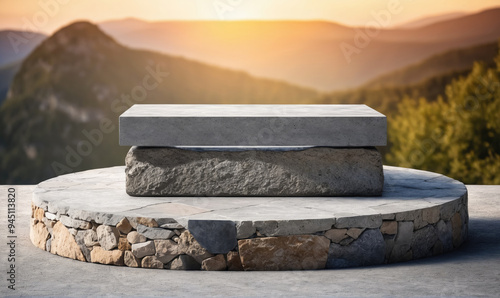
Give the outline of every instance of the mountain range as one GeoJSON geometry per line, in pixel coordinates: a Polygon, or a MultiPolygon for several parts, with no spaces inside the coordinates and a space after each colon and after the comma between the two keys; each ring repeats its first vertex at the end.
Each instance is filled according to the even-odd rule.
{"type": "MultiPolygon", "coordinates": [[[[497,41],[500,36],[500,8],[497,8],[438,22],[421,27],[408,29],[394,28],[376,30],[362,27],[354,28],[330,22],[316,21],[182,21],[146,22],[134,19],[128,19],[104,22],[99,24],[102,29],[122,43],[131,47],[148,49],[189,58],[224,67],[246,71],[253,75],[282,80],[299,85],[311,87],[321,91],[329,91],[360,86],[377,77],[444,51],[497,41]]],[[[381,26],[391,22],[379,20],[381,26]]]]}
{"type": "Polygon", "coordinates": [[[127,148],[118,146],[118,116],[134,103],[305,103],[315,100],[318,95],[316,91],[273,80],[255,78],[241,71],[232,71],[177,57],[141,50],[133,50],[121,45],[94,25],[87,22],[78,22],[61,29],[43,42],[24,60],[11,85],[7,98],[0,108],[0,183],[34,183],[64,173],[98,167],[123,164],[127,148]]]}
{"type": "Polygon", "coordinates": [[[435,99],[444,93],[445,85],[470,71],[473,62],[480,61],[491,64],[498,50],[499,22],[495,17],[500,10],[494,9],[482,13],[458,17],[412,29],[389,29],[381,31],[359,55],[353,55],[350,65],[343,59],[344,68],[334,67],[339,51],[339,42],[349,42],[356,29],[328,22],[174,22],[152,23],[131,19],[104,23],[97,26],[88,22],[78,22],[62,28],[32,49],[23,60],[5,59],[8,63],[0,66],[0,183],[35,183],[62,173],[122,164],[128,148],[118,146],[118,115],[135,103],[365,103],[390,117],[397,112],[397,104],[404,97],[435,99]],[[331,87],[332,79],[342,91],[326,92],[335,88],[308,88],[321,82],[331,87]],[[455,25],[465,26],[468,22],[478,22],[457,37],[455,25]],[[130,38],[128,46],[121,45],[130,38]],[[255,74],[272,79],[257,78],[255,74]],[[6,98],[2,105],[2,91],[6,98]]]}

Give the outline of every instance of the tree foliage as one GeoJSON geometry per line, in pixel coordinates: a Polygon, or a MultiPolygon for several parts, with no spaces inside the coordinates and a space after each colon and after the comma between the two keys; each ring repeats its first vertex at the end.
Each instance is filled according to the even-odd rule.
{"type": "Polygon", "coordinates": [[[488,68],[480,63],[475,63],[473,69],[467,76],[455,80],[446,87],[446,98],[439,97],[437,101],[429,101],[424,98],[416,100],[407,97],[398,106],[398,113],[389,123],[389,139],[391,143],[391,149],[386,156],[386,162],[395,165],[439,172],[469,184],[500,184],[500,54],[496,60],[496,68],[488,68]]]}

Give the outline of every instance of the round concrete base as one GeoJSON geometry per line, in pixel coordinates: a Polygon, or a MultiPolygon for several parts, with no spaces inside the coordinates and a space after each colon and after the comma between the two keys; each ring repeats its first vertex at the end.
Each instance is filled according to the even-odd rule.
{"type": "Polygon", "coordinates": [[[176,269],[235,270],[290,270],[336,268],[373,265],[404,261],[435,255],[458,248],[467,237],[468,212],[467,207],[467,190],[462,183],[436,173],[386,166],[384,170],[385,179],[383,196],[378,197],[132,197],[126,194],[124,167],[104,168],[60,176],[40,183],[34,192],[32,203],[31,240],[37,247],[61,256],[89,262],[137,267],[176,269]]]}

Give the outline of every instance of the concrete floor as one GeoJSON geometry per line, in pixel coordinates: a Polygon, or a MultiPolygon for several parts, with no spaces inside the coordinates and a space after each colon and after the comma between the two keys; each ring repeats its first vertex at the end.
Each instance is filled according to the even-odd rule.
{"type": "Polygon", "coordinates": [[[469,239],[459,250],[436,257],[404,263],[373,267],[337,270],[278,272],[209,272],[175,271],[107,266],[80,262],[53,255],[34,247],[29,240],[29,220],[31,193],[35,186],[15,186],[17,197],[16,233],[17,237],[16,256],[16,290],[7,289],[8,254],[7,237],[7,186],[0,186],[1,205],[0,210],[0,281],[0,296],[191,296],[399,296],[500,296],[500,186],[473,186],[467,186],[469,193],[469,211],[470,216],[469,239]]]}

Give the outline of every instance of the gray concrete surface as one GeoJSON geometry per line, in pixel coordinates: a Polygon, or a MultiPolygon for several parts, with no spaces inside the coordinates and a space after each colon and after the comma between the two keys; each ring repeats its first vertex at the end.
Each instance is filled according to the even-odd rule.
{"type": "Polygon", "coordinates": [[[0,210],[0,276],[0,296],[207,296],[396,296],[484,296],[499,297],[500,290],[500,186],[480,186],[468,185],[470,221],[469,239],[459,250],[436,257],[403,263],[372,267],[336,270],[278,272],[207,272],[173,271],[109,266],[79,262],[54,255],[34,247],[29,240],[29,224],[31,193],[35,186],[15,186],[17,198],[16,290],[8,290],[7,285],[8,255],[7,238],[7,186],[0,186],[1,205],[0,210]]]}
{"type": "Polygon", "coordinates": [[[134,105],[120,116],[120,145],[141,146],[315,146],[350,147],[385,146],[387,137],[387,126],[386,117],[365,105],[134,105]]]}

